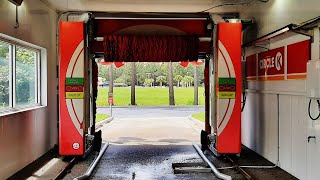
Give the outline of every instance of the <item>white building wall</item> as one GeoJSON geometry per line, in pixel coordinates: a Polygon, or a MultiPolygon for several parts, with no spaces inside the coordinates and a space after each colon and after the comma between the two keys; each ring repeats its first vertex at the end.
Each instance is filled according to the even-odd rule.
{"type": "MultiPolygon", "coordinates": [[[[312,167],[319,167],[319,164],[311,163],[310,160],[315,159],[319,159],[316,153],[317,146],[307,142],[307,138],[310,134],[310,124],[307,112],[307,107],[309,99],[306,98],[306,80],[289,80],[285,81],[263,81],[249,82],[248,96],[246,106],[242,116],[242,143],[263,156],[275,164],[279,155],[279,166],[283,169],[300,179],[317,179],[315,175],[318,170],[312,167]],[[279,151],[269,151],[279,146],[279,151]],[[275,130],[279,127],[279,137],[275,130]],[[279,115],[274,115],[277,111],[278,106],[279,115]],[[272,139],[275,135],[278,140],[272,139]]],[[[245,40],[251,40],[269,33],[287,25],[292,23],[297,24],[311,19],[320,15],[320,8],[318,0],[310,0],[306,1],[296,0],[271,0],[267,3],[258,3],[250,5],[247,7],[238,7],[241,18],[253,18],[256,24],[256,37],[252,36],[245,40]]],[[[285,43],[292,43],[302,37],[291,37],[281,40],[271,41],[270,50],[278,47],[285,43]]],[[[245,54],[254,54],[265,50],[261,48],[249,48],[245,54]]],[[[319,46],[315,49],[319,50],[319,46]]],[[[316,110],[313,114],[317,114],[316,110]]]]}
{"type": "Polygon", "coordinates": [[[41,107],[37,109],[22,112],[4,116],[0,116],[0,179],[5,179],[21,169],[51,149],[57,142],[58,135],[57,128],[57,114],[56,61],[56,27],[57,15],[55,11],[50,8],[40,0],[25,0],[19,8],[19,14],[18,12],[20,28],[13,28],[16,24],[15,16],[16,12],[13,4],[6,0],[0,0],[0,33],[8,35],[39,46],[47,49],[47,65],[41,75],[43,77],[47,77],[47,96],[41,98],[46,98],[47,106],[41,107]]]}

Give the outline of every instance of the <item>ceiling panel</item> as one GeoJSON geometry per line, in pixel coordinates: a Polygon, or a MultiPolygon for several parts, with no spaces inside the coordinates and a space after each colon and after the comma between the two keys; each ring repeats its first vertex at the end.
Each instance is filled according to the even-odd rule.
{"type": "Polygon", "coordinates": [[[61,11],[68,11],[72,10],[81,11],[109,11],[118,12],[122,11],[131,12],[195,12],[203,10],[211,5],[213,0],[133,0],[116,0],[118,1],[112,0],[42,0],[46,1],[58,10],[61,11]]]}

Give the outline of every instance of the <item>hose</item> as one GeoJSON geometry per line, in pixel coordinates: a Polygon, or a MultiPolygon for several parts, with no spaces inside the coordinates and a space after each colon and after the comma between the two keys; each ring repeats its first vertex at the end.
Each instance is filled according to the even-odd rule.
{"type": "Polygon", "coordinates": [[[308,110],[308,114],[310,119],[314,120],[318,120],[320,117],[320,101],[319,100],[315,100],[317,101],[319,113],[317,117],[315,118],[314,119],[311,115],[311,111],[310,113],[312,99],[309,100],[308,110]]]}

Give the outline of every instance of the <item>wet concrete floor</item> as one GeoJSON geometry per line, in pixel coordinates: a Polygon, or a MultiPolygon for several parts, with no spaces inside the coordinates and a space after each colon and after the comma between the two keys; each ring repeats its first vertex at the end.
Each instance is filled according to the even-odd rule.
{"type": "MultiPolygon", "coordinates": [[[[173,174],[172,163],[191,162],[203,162],[195,150],[192,145],[193,141],[199,145],[200,139],[199,131],[205,126],[201,122],[192,120],[187,118],[188,114],[184,114],[179,111],[175,117],[170,117],[163,111],[159,111],[160,114],[154,113],[152,116],[148,110],[147,112],[142,108],[137,108],[136,113],[127,116],[115,117],[114,120],[107,124],[102,128],[102,135],[103,141],[108,141],[110,144],[108,148],[92,174],[91,179],[126,180],[146,180],[175,179],[198,180],[207,179],[205,180],[217,179],[212,173],[190,174],[173,174]]],[[[279,168],[269,169],[247,169],[254,179],[297,179],[279,168]]],[[[273,165],[266,160],[248,149],[244,148],[243,155],[236,161],[241,165],[273,165]]],[[[92,153],[87,159],[78,163],[64,179],[72,179],[83,174],[98,153],[92,153]]],[[[205,153],[217,168],[233,166],[228,162],[223,158],[216,158],[210,151],[205,151],[205,153]]],[[[230,175],[236,180],[245,178],[236,169],[226,169],[220,172],[230,175]]],[[[177,112],[172,112],[168,114],[174,114],[177,112]]]]}
{"type": "Polygon", "coordinates": [[[204,174],[173,175],[172,163],[183,162],[203,162],[192,146],[192,142],[199,142],[199,134],[194,128],[201,128],[194,125],[191,120],[185,117],[154,117],[144,118],[116,118],[108,125],[103,130],[103,140],[111,142],[107,150],[91,179],[141,179],[145,180],[152,179],[215,179],[212,173],[204,174]]]}
{"type": "Polygon", "coordinates": [[[136,180],[169,179],[200,179],[198,180],[204,179],[208,180],[212,179],[216,179],[212,173],[198,174],[173,174],[172,163],[181,162],[202,162],[201,158],[197,155],[192,146],[188,145],[110,145],[110,146],[103,157],[91,179],[109,179],[116,180],[129,179],[136,180]]]}

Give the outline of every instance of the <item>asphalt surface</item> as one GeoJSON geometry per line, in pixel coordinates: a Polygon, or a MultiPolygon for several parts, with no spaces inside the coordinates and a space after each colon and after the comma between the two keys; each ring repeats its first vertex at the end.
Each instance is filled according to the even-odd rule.
{"type": "MultiPolygon", "coordinates": [[[[200,112],[205,110],[203,106],[193,106],[173,107],[164,106],[154,107],[146,107],[132,106],[130,107],[113,107],[112,110],[112,115],[116,118],[143,118],[164,117],[186,117],[196,112],[200,112]]],[[[97,109],[97,113],[100,114],[110,114],[110,108],[108,107],[100,107],[98,108],[97,109]]]]}

